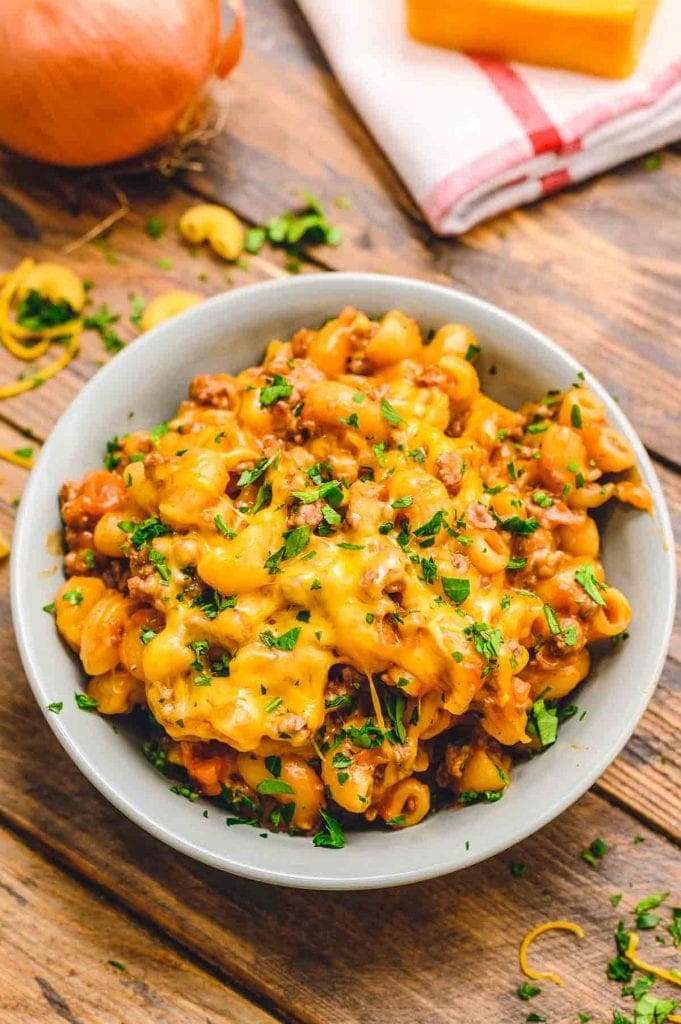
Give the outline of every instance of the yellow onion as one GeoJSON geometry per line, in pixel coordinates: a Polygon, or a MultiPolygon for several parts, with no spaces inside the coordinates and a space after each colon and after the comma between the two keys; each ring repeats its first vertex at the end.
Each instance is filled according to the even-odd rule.
{"type": "Polygon", "coordinates": [[[239,59],[243,38],[243,0],[229,0],[235,17],[227,38],[221,39],[220,0],[0,0],[0,142],[25,156],[64,166],[89,166],[128,159],[166,140],[210,75],[225,76],[239,59]]]}

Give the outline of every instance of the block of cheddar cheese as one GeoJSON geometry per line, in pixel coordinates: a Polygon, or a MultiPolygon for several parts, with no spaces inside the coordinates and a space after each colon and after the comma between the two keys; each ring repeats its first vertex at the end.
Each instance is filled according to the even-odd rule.
{"type": "Polygon", "coordinates": [[[657,0],[406,0],[408,29],[413,38],[424,43],[524,62],[563,68],[613,78],[625,77],[633,71],[657,4],[657,0]]]}

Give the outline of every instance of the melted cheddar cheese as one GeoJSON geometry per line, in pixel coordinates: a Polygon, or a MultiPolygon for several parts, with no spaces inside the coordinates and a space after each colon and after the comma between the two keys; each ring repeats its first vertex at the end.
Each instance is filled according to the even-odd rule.
{"type": "MultiPolygon", "coordinates": [[[[473,362],[479,346],[465,326],[446,325],[425,345],[416,322],[393,310],[377,322],[350,308],[325,325],[270,344],[263,363],[240,373],[197,377],[173,420],[110,442],[106,467],[61,490],[68,578],[56,600],[57,628],[79,654],[90,681],[87,691],[104,713],[126,713],[145,702],[156,726],[151,758],[183,767],[200,792],[224,799],[237,813],[275,828],[314,829],[343,812],[398,827],[417,823],[434,803],[498,799],[509,780],[512,755],[554,742],[558,702],[589,672],[588,643],[624,631],[631,613],[623,594],[605,583],[592,509],[614,496],[643,508],[650,504],[645,487],[615,476],[635,464],[630,447],[607,425],[601,404],[581,385],[513,412],[483,395],[473,362]]],[[[322,845],[339,845],[328,833],[322,845]]]]}

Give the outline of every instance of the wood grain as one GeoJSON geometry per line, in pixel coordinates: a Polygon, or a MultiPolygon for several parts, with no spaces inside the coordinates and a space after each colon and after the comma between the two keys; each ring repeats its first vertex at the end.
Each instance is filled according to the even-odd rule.
{"type": "Polygon", "coordinates": [[[232,1024],[275,1024],[275,1019],[195,965],[186,957],[131,919],[103,897],[77,883],[5,830],[0,828],[0,998],[0,1013],[5,1024],[47,1024],[61,1018],[72,1024],[111,1024],[118,1021],[133,1024],[217,1024],[218,1020],[232,1024]]]}

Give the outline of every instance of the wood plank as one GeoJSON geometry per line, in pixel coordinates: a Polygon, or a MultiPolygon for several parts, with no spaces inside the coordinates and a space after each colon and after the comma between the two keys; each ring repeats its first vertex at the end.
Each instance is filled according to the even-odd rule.
{"type": "MultiPolygon", "coordinates": [[[[460,1024],[462,1009],[469,1024],[520,1019],[529,1009],[514,994],[520,980],[516,952],[522,936],[537,923],[554,918],[577,920],[588,933],[584,944],[567,937],[547,938],[533,961],[557,967],[567,980],[564,991],[546,985],[531,1009],[547,1014],[552,1022],[574,1022],[578,1010],[604,1021],[618,1001],[618,987],[606,982],[603,971],[612,950],[612,929],[643,895],[662,890],[678,892],[681,882],[670,844],[597,796],[589,795],[540,833],[507,853],[457,875],[407,888],[371,893],[322,894],[272,888],[223,875],[177,855],[124,820],[90,788],[49,735],[42,735],[41,764],[31,773],[32,757],[20,753],[17,764],[33,776],[23,787],[11,762],[3,764],[1,811],[12,824],[46,844],[58,858],[241,987],[246,987],[288,1020],[315,1024],[460,1024]],[[597,836],[606,840],[610,850],[598,871],[580,860],[580,850],[597,836]],[[525,876],[517,880],[509,873],[512,860],[526,864],[525,876]],[[614,911],[608,896],[624,892],[623,906],[614,911]]],[[[650,936],[643,939],[650,959],[669,961],[672,950],[655,946],[650,936]]]]}
{"type": "Polygon", "coordinates": [[[650,172],[641,160],[595,180],[472,230],[459,241],[436,241],[414,211],[395,175],[351,108],[292,3],[254,0],[249,4],[248,45],[244,61],[229,84],[228,130],[207,150],[205,173],[187,176],[192,189],[226,203],[248,219],[259,223],[293,200],[297,187],[314,192],[328,205],[339,194],[352,199],[352,209],[334,215],[347,236],[340,248],[317,250],[316,256],[333,269],[402,273],[452,284],[507,308],[559,341],[620,398],[648,446],[673,461],[679,458],[681,435],[675,400],[675,383],[680,371],[677,342],[681,321],[678,294],[679,238],[673,213],[681,196],[681,158],[669,152],[658,171],[650,172]]]}
{"type": "Polygon", "coordinates": [[[202,1024],[222,1022],[233,1024],[274,1024],[275,1019],[195,965],[186,957],[105,900],[75,881],[5,830],[0,828],[0,917],[4,925],[0,934],[0,1012],[7,1024],[46,1024],[61,1017],[73,1024],[110,1024],[113,1020],[130,1024],[202,1024]]]}
{"type": "Polygon", "coordinates": [[[655,827],[661,827],[664,832],[681,839],[681,748],[679,744],[679,725],[681,721],[681,665],[670,657],[664,669],[661,680],[644,718],[624,750],[597,783],[595,789],[618,802],[655,827]]]}
{"type": "MultiPolygon", "coordinates": [[[[29,474],[28,469],[0,459],[0,528],[7,537],[11,534],[15,512],[29,474]]],[[[11,452],[32,450],[34,457],[38,455],[40,448],[40,442],[32,438],[28,438],[9,425],[0,420],[0,447],[11,452]]]]}

